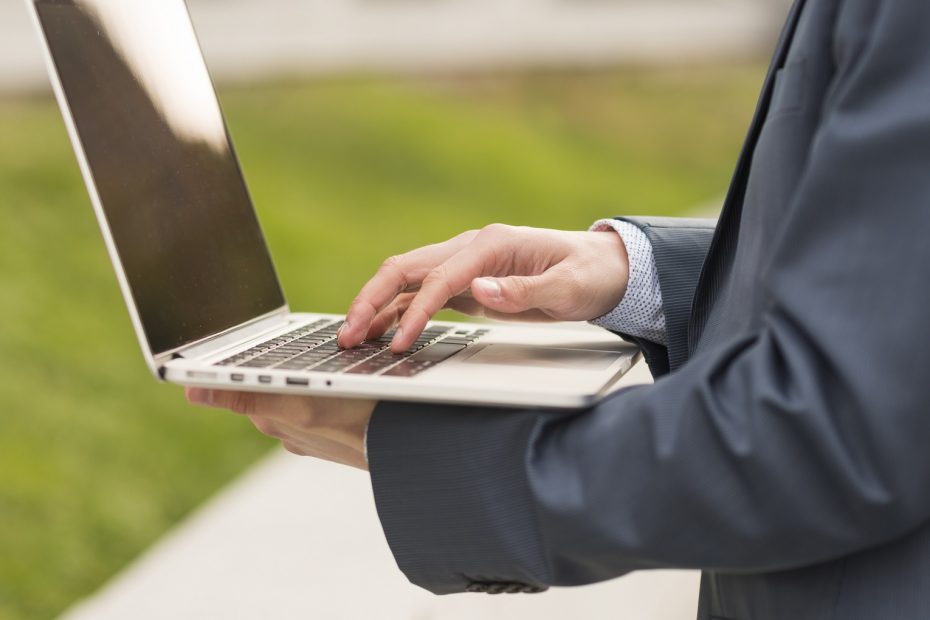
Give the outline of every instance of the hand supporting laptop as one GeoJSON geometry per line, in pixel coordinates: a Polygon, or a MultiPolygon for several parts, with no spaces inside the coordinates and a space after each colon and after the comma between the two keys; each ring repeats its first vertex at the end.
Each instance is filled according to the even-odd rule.
{"type": "Polygon", "coordinates": [[[296,455],[313,457],[368,470],[364,444],[366,431],[377,402],[357,399],[334,399],[266,393],[254,393],[186,388],[186,395],[190,403],[229,410],[248,417],[259,431],[268,436],[280,440],[285,449],[296,455]]]}
{"type": "MultiPolygon", "coordinates": [[[[342,347],[354,347],[367,338],[379,337],[399,322],[392,350],[405,351],[423,330],[431,317],[442,308],[495,319],[532,320],[592,320],[614,309],[626,292],[629,270],[626,248],[618,235],[612,232],[571,232],[493,225],[478,231],[469,231],[445,242],[428,246],[387,260],[354,300],[338,339],[342,347]]],[[[228,409],[249,417],[259,431],[282,441],[283,446],[292,453],[319,458],[368,470],[364,437],[377,403],[373,401],[223,391],[188,388],[187,397],[191,403],[228,409]]]]}

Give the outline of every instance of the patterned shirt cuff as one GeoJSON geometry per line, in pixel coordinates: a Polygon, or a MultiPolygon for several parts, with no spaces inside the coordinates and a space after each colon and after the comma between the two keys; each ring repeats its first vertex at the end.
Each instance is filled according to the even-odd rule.
{"type": "Polygon", "coordinates": [[[624,242],[629,259],[629,280],[626,293],[616,309],[590,322],[604,328],[667,346],[667,332],[661,291],[652,246],[645,234],[636,226],[627,222],[606,218],[595,223],[589,230],[594,231],[616,231],[624,242]]]}

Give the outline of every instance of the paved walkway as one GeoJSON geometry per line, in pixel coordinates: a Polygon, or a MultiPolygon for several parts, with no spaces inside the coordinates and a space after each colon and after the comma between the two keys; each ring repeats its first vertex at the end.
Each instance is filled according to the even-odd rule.
{"type": "MultiPolygon", "coordinates": [[[[212,70],[221,79],[247,79],[272,74],[383,70],[438,70],[519,67],[600,65],[634,61],[656,62],[735,54],[766,47],[785,10],[783,0],[760,2],[756,0],[445,0],[441,1],[301,0],[190,0],[191,10],[212,70]]],[[[0,2],[0,90],[45,87],[45,77],[38,44],[28,20],[24,1],[0,2]]]]}
{"type": "MultiPolygon", "coordinates": [[[[582,619],[679,620],[695,617],[698,578],[694,572],[637,573],[614,582],[576,589],[556,589],[541,595],[517,596],[458,595],[438,598],[408,583],[393,561],[377,519],[367,474],[277,451],[175,529],[96,595],[72,608],[61,620],[283,620],[317,618],[329,620],[474,620],[549,620],[582,619]]],[[[647,382],[651,379],[643,363],[628,375],[627,384],[647,382]]]]}

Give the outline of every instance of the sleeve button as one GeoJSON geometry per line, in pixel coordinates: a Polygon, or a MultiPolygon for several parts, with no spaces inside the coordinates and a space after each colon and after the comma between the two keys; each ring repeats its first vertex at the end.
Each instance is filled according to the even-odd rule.
{"type": "Polygon", "coordinates": [[[514,582],[473,582],[466,586],[465,591],[469,593],[485,593],[494,595],[501,594],[512,594],[527,593],[525,594],[539,593],[544,591],[548,588],[533,586],[527,584],[514,582]]]}

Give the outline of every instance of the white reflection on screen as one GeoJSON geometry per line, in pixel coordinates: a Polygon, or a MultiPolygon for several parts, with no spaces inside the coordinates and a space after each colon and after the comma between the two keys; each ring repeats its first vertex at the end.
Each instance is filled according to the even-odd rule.
{"type": "Polygon", "coordinates": [[[110,39],[173,131],[181,138],[206,144],[216,151],[226,152],[228,145],[224,126],[205,64],[193,60],[202,58],[184,3],[157,0],[82,0],[82,4],[93,14],[110,39]]]}

